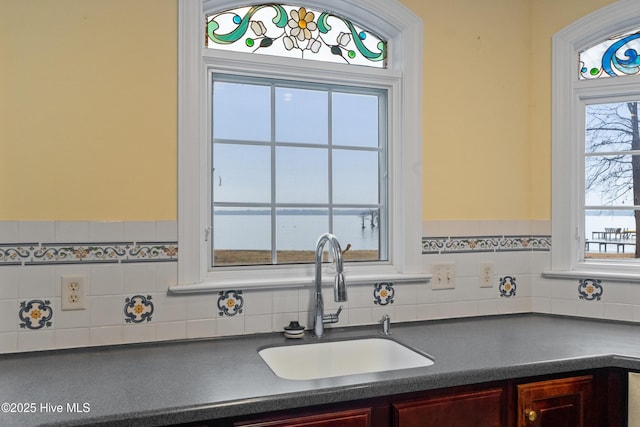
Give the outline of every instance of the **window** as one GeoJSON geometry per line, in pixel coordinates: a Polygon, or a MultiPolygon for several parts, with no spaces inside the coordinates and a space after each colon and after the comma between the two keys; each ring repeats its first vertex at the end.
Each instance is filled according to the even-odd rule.
{"type": "MultiPolygon", "coordinates": [[[[322,13],[309,11],[331,9],[320,25],[337,29],[336,35],[311,38],[293,32],[295,26],[283,27],[275,17],[279,6],[271,4],[239,9],[237,0],[216,1],[180,0],[179,119],[179,285],[171,289],[176,292],[211,290],[235,287],[303,286],[312,284],[313,270],[309,256],[319,235],[332,230],[337,236],[369,232],[367,245],[353,239],[352,247],[345,255],[348,280],[352,283],[384,280],[420,280],[421,192],[421,159],[420,108],[422,37],[420,20],[396,1],[357,1],[345,6],[317,0],[303,6],[282,6],[288,17],[304,18],[310,29],[322,13]],[[212,49],[202,41],[202,22],[207,22],[207,39],[231,33],[222,29],[225,18],[241,28],[245,35],[238,38],[241,49],[212,49]],[[293,35],[290,55],[266,53],[267,48],[293,35]],[[307,60],[323,51],[332,61],[307,60]],[[274,30],[267,21],[265,9],[270,9],[268,17],[281,25],[274,30]],[[342,15],[359,22],[350,27],[342,15]],[[390,58],[383,40],[390,42],[390,58]],[[374,28],[379,36],[362,28],[374,28]],[[232,90],[237,96],[224,95],[232,90]]],[[[341,238],[344,250],[351,237],[341,238]]]]}
{"type": "Polygon", "coordinates": [[[636,230],[640,228],[640,129],[637,116],[640,97],[640,5],[635,1],[624,0],[602,9],[578,21],[555,35],[553,50],[553,130],[552,269],[546,276],[604,278],[626,280],[640,280],[640,253],[636,244],[636,230]]]}
{"type": "Polygon", "coordinates": [[[270,264],[314,263],[314,244],[318,236],[328,231],[336,235],[347,249],[344,255],[344,261],[386,261],[386,143],[384,138],[386,126],[386,92],[333,85],[319,85],[296,81],[282,81],[214,75],[213,79],[212,218],[212,267],[270,264]]]}

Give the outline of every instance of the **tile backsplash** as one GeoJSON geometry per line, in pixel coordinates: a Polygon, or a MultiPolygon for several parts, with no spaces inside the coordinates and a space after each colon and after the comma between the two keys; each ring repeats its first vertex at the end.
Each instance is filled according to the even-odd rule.
{"type": "MultiPolygon", "coordinates": [[[[280,331],[294,319],[311,328],[312,287],[265,290],[231,289],[204,294],[168,295],[168,288],[176,284],[178,248],[176,223],[172,221],[144,222],[34,222],[0,221],[0,353],[262,333],[280,331]],[[61,311],[61,279],[64,275],[86,277],[86,310],[61,311]]],[[[587,278],[581,281],[543,279],[539,273],[549,266],[550,237],[546,231],[548,224],[504,223],[464,224],[440,221],[426,224],[423,242],[423,272],[430,272],[433,263],[454,263],[455,289],[432,290],[431,283],[402,283],[384,282],[349,286],[349,296],[337,326],[376,324],[386,313],[396,322],[536,311],[540,312],[635,321],[640,321],[640,295],[635,284],[605,283],[587,278]],[[494,267],[491,287],[481,287],[480,264],[488,262],[494,267]],[[464,230],[465,235],[457,235],[450,230],[464,230]]],[[[334,312],[340,305],[333,302],[331,289],[326,289],[325,310],[334,312]]]]}

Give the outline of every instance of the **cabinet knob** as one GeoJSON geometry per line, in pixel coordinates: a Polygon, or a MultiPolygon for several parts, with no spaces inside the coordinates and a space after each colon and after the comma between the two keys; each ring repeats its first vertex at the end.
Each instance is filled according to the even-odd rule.
{"type": "Polygon", "coordinates": [[[537,414],[536,411],[528,409],[526,409],[525,412],[525,416],[530,422],[534,422],[537,418],[537,414]]]}

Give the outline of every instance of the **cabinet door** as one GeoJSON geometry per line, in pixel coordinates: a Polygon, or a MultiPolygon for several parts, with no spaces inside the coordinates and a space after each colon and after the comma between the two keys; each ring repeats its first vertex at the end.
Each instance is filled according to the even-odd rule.
{"type": "Polygon", "coordinates": [[[397,403],[393,403],[393,427],[502,427],[502,415],[503,390],[499,388],[485,390],[460,393],[439,397],[397,403]]]}
{"type": "Polygon", "coordinates": [[[591,416],[593,379],[591,375],[585,376],[531,383],[518,385],[518,402],[517,427],[584,427],[593,425],[594,418],[591,416]]]}
{"type": "Polygon", "coordinates": [[[335,412],[318,414],[314,414],[274,420],[264,420],[234,423],[234,426],[241,427],[369,427],[371,422],[371,409],[365,407],[364,409],[350,410],[335,412]]]}

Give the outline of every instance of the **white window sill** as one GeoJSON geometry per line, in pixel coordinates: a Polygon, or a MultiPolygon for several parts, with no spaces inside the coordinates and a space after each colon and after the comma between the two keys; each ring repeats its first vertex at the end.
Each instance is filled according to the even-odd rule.
{"type": "MultiPolygon", "coordinates": [[[[308,276],[301,276],[297,277],[285,277],[275,280],[254,279],[213,281],[184,285],[178,285],[169,287],[169,293],[174,294],[203,293],[213,293],[221,290],[238,289],[266,289],[291,288],[312,286],[314,282],[314,277],[308,276]]],[[[348,285],[358,285],[378,283],[382,282],[405,283],[411,283],[428,282],[433,276],[429,274],[404,274],[400,273],[379,275],[380,274],[363,275],[365,274],[349,275],[347,271],[344,276],[348,285]]],[[[325,275],[328,284],[334,277],[325,275]]]]}
{"type": "Polygon", "coordinates": [[[552,279],[596,279],[612,281],[640,282],[640,273],[616,272],[596,270],[569,270],[565,271],[542,271],[542,277],[552,279]]]}

